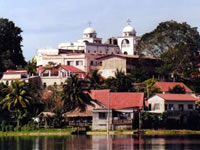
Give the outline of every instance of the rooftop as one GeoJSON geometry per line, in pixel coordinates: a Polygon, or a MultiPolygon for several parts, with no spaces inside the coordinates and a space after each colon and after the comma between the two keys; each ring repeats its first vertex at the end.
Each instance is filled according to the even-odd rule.
{"type": "Polygon", "coordinates": [[[186,94],[155,94],[158,96],[164,99],[164,100],[173,101],[195,101],[198,100],[194,97],[190,95],[186,94]]]}
{"type": "Polygon", "coordinates": [[[109,104],[108,100],[110,99],[110,108],[113,109],[120,109],[137,107],[141,108],[143,107],[143,103],[144,93],[140,93],[126,92],[110,92],[110,90],[91,90],[90,96],[94,99],[98,101],[104,105],[104,106],[108,108],[109,104]]]}
{"type": "Polygon", "coordinates": [[[170,90],[168,89],[172,89],[177,85],[179,85],[184,88],[186,92],[190,93],[193,91],[191,89],[187,87],[184,83],[178,82],[157,82],[154,84],[154,88],[155,87],[161,88],[159,89],[163,92],[166,92],[170,90]]]}

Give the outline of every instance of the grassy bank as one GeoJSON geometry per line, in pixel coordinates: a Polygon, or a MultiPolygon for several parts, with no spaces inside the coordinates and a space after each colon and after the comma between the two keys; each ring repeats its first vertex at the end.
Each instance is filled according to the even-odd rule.
{"type": "Polygon", "coordinates": [[[28,131],[16,131],[4,132],[0,131],[0,136],[59,136],[72,135],[70,134],[74,131],[71,129],[38,129],[40,130],[28,131]]]}
{"type": "Polygon", "coordinates": [[[145,135],[186,135],[191,134],[189,135],[193,134],[196,135],[194,134],[199,135],[200,135],[200,131],[192,130],[145,130],[145,135]]]}
{"type": "MultiPolygon", "coordinates": [[[[190,130],[143,130],[145,135],[189,135],[193,134],[200,135],[200,131],[190,130]]],[[[109,132],[111,136],[112,135],[132,135],[137,134],[137,131],[135,130],[131,130],[129,131],[111,131],[109,132]]],[[[88,134],[86,135],[105,135],[108,133],[105,131],[91,131],[86,133],[88,134]]]]}
{"type": "MultiPolygon", "coordinates": [[[[40,130],[28,131],[19,131],[5,132],[1,132],[0,130],[0,136],[67,136],[72,134],[75,130],[71,129],[38,129],[40,130]]],[[[143,130],[145,131],[145,135],[196,135],[200,135],[200,131],[190,130],[143,130]]],[[[132,135],[136,134],[136,130],[117,130],[115,131],[110,131],[109,134],[112,135],[132,135]]],[[[105,135],[108,133],[105,131],[90,131],[85,134],[89,135],[105,135]]]]}

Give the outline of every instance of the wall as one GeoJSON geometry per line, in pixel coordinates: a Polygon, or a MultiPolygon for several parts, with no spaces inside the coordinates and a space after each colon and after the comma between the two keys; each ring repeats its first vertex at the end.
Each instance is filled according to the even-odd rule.
{"type": "Polygon", "coordinates": [[[151,108],[150,112],[161,113],[163,113],[165,110],[164,99],[163,99],[160,97],[156,95],[157,96],[154,96],[148,99],[148,104],[151,104],[151,108]],[[160,109],[156,109],[155,111],[155,104],[160,104],[160,109]]]}
{"type": "MultiPolygon", "coordinates": [[[[93,110],[93,115],[92,119],[93,117],[92,124],[92,129],[95,130],[106,130],[107,128],[107,118],[103,119],[99,119],[99,113],[102,112],[108,113],[107,112],[109,111],[106,109],[102,109],[100,110],[93,110]]],[[[110,110],[110,114],[109,118],[110,116],[110,122],[109,120],[110,125],[110,129],[111,129],[112,119],[112,110],[110,110]]],[[[108,114],[107,115],[108,117],[108,114]]]]}
{"type": "Polygon", "coordinates": [[[41,81],[43,86],[45,82],[47,87],[48,86],[52,85],[50,86],[54,85],[55,82],[57,85],[61,85],[61,81],[62,82],[64,83],[67,79],[67,78],[53,77],[41,77],[41,81]]]}
{"type": "Polygon", "coordinates": [[[117,57],[114,57],[110,58],[101,60],[102,62],[102,66],[99,66],[99,70],[101,73],[103,77],[107,78],[111,76],[114,77],[115,75],[115,73],[117,69],[120,70],[124,71],[126,74],[126,59],[121,58],[117,57]]]}
{"type": "Polygon", "coordinates": [[[183,104],[184,108],[184,111],[193,111],[190,109],[188,109],[188,104],[193,104],[193,108],[195,108],[195,102],[193,101],[165,101],[165,104],[170,105],[168,104],[173,104],[174,106],[174,110],[177,111],[179,110],[179,104],[183,104]]]}

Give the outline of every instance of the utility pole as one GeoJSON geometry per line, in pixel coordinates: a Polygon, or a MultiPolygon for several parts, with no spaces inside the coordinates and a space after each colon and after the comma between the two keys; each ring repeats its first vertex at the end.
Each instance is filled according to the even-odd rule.
{"type": "Polygon", "coordinates": [[[110,120],[110,92],[109,90],[108,99],[108,107],[107,111],[108,109],[107,114],[107,138],[109,136],[109,132],[110,120]]]}

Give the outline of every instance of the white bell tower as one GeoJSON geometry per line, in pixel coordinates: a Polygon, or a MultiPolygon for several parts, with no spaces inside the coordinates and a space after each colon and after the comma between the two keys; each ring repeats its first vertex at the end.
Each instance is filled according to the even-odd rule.
{"type": "Polygon", "coordinates": [[[128,25],[124,27],[124,29],[122,31],[122,36],[117,38],[118,42],[118,47],[119,45],[122,54],[131,55],[137,55],[136,50],[136,32],[134,28],[130,25],[131,21],[132,20],[128,19],[127,22],[128,25]]]}

